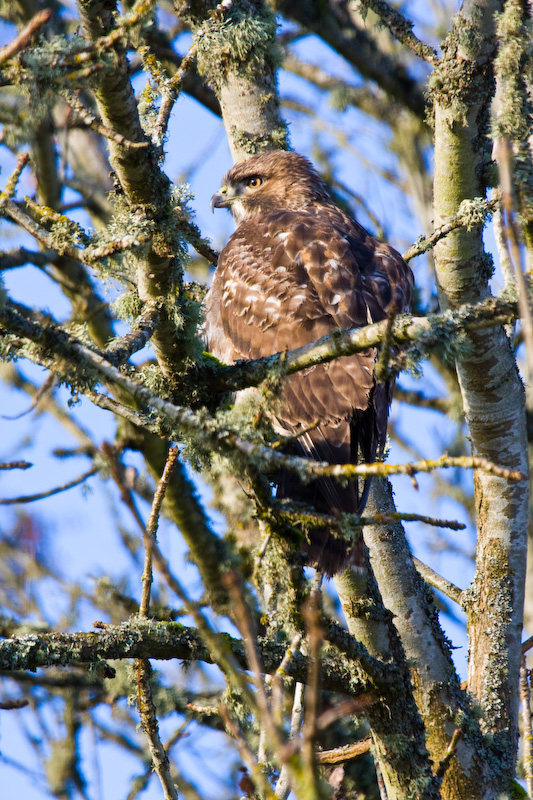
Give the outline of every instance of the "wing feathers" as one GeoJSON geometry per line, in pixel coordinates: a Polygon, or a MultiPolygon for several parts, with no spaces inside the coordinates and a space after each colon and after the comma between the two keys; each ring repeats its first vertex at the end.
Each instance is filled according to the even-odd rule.
{"type": "MultiPolygon", "coordinates": [[[[411,272],[395,250],[376,241],[363,228],[332,204],[324,201],[302,211],[275,210],[242,223],[221,253],[214,281],[207,298],[206,333],[212,353],[225,360],[252,359],[308,344],[336,328],[349,329],[385,318],[392,309],[399,313],[408,306],[411,296],[411,272]]],[[[374,459],[384,448],[392,384],[376,384],[374,375],[375,351],[371,350],[311,368],[284,380],[276,413],[282,430],[295,433],[319,419],[320,425],[300,438],[295,449],[317,459],[339,464],[374,459]]],[[[363,508],[368,488],[364,483],[342,487],[335,481],[321,479],[304,488],[294,476],[283,474],[279,480],[279,494],[310,502],[325,513],[358,512],[363,508]]],[[[328,550],[328,539],[322,532],[316,541],[321,565],[331,574],[346,562],[346,548],[340,542],[328,550]]]]}

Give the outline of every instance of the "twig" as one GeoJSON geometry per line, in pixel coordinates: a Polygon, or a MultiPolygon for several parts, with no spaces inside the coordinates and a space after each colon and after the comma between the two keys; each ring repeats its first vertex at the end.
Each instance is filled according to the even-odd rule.
{"type": "Polygon", "coordinates": [[[271,691],[273,715],[277,723],[281,722],[282,704],[283,698],[282,683],[285,676],[287,668],[293,658],[295,651],[299,649],[302,638],[302,632],[297,632],[294,636],[282,660],[273,677],[271,691]]]}
{"type": "Polygon", "coordinates": [[[6,462],[0,463],[0,470],[7,470],[20,469],[24,470],[29,468],[33,466],[33,464],[29,462],[25,461],[15,461],[11,462],[6,462]]]}
{"type": "Polygon", "coordinates": [[[36,13],[27,24],[9,44],[4,46],[0,51],[0,65],[16,54],[27,47],[33,35],[45,24],[50,20],[52,13],[52,9],[45,9],[36,13]]]}
{"type": "Polygon", "coordinates": [[[457,744],[463,735],[463,731],[458,727],[454,732],[449,744],[445,755],[439,764],[434,775],[438,778],[443,778],[450,764],[452,758],[455,754],[457,750],[457,744]]]}
{"type": "Polygon", "coordinates": [[[409,522],[421,522],[436,527],[445,528],[456,531],[463,530],[467,528],[466,524],[453,520],[445,520],[417,514],[413,513],[396,512],[388,514],[376,514],[371,517],[362,517],[360,521],[360,525],[366,525],[381,524],[385,525],[396,521],[409,522]]]}
{"type": "Polygon", "coordinates": [[[343,529],[361,528],[368,525],[387,525],[397,521],[408,522],[421,522],[436,527],[446,528],[457,531],[466,529],[466,525],[457,521],[439,519],[413,513],[396,512],[387,514],[378,513],[371,516],[359,516],[355,514],[344,514],[339,517],[317,512],[309,513],[304,505],[300,510],[289,503],[280,502],[273,499],[265,511],[267,516],[273,513],[295,524],[304,523],[313,527],[327,528],[333,531],[337,530],[342,533],[343,529]]]}
{"type": "Polygon", "coordinates": [[[502,205],[505,212],[503,224],[506,237],[509,244],[510,260],[513,266],[516,283],[518,290],[518,303],[524,340],[526,348],[526,359],[529,385],[533,379],[533,318],[528,295],[528,291],[523,270],[523,259],[515,217],[515,212],[513,198],[513,178],[511,162],[512,153],[510,140],[504,138],[496,141],[495,149],[500,175],[502,205]]]}
{"type": "Polygon", "coordinates": [[[5,499],[0,499],[0,505],[12,505],[32,502],[49,497],[79,485],[99,471],[95,468],[91,469],[74,480],[53,489],[41,493],[13,498],[5,499]]]}
{"type": "Polygon", "coordinates": [[[529,797],[533,797],[533,734],[531,710],[530,672],[527,668],[525,655],[523,655],[520,670],[520,694],[522,709],[522,725],[523,761],[526,785],[529,797]]]}
{"type": "Polygon", "coordinates": [[[0,701],[0,710],[17,710],[25,707],[29,704],[29,700],[22,698],[17,699],[13,699],[2,701],[0,701]]]}
{"type": "MultiPolygon", "coordinates": [[[[303,717],[304,703],[304,684],[300,682],[296,682],[294,689],[294,695],[291,713],[289,741],[295,744],[299,737],[303,717]]],[[[291,790],[291,788],[287,763],[283,763],[279,775],[275,788],[275,796],[281,800],[287,800],[291,790]]]]}
{"type": "Polygon", "coordinates": [[[86,108],[73,91],[63,90],[61,94],[70,107],[75,112],[77,119],[85,125],[104,137],[112,140],[123,147],[135,149],[149,147],[149,141],[135,142],[131,141],[102,123],[86,108]]]}
{"type": "Polygon", "coordinates": [[[417,558],[413,557],[413,562],[417,570],[425,581],[457,603],[461,605],[464,594],[462,590],[436,572],[417,558]]]}
{"type": "Polygon", "coordinates": [[[4,213],[17,223],[48,249],[70,257],[81,263],[85,264],[89,263],[84,258],[82,249],[68,243],[63,243],[60,245],[54,241],[50,233],[42,226],[37,223],[16,204],[12,201],[2,197],[0,201],[0,206],[4,206],[4,213]]]}
{"type": "Polygon", "coordinates": [[[161,315],[158,301],[153,300],[146,303],[141,314],[134,320],[131,331],[123,337],[112,342],[102,353],[108,361],[115,366],[119,366],[127,361],[135,353],[142,349],[149,340],[155,331],[160,321],[161,315]]]}
{"type": "Polygon", "coordinates": [[[424,253],[433,248],[439,241],[447,236],[451,232],[461,227],[469,227],[475,224],[482,224],[485,216],[494,212],[498,208],[499,200],[497,197],[487,202],[484,198],[475,198],[461,204],[462,208],[458,214],[437,229],[428,237],[420,236],[417,241],[406,250],[402,256],[404,260],[408,262],[415,257],[424,253]]]}
{"type": "Polygon", "coordinates": [[[337,764],[346,762],[354,759],[369,752],[372,745],[372,740],[368,738],[361,741],[325,751],[319,751],[316,755],[318,762],[322,764],[337,764]]]}
{"type": "Polygon", "coordinates": [[[29,153],[23,153],[18,156],[16,165],[6,184],[6,187],[0,195],[0,210],[7,206],[11,198],[15,193],[16,187],[22,171],[29,161],[29,153]]]}
{"type": "Polygon", "coordinates": [[[304,605],[302,612],[307,627],[307,640],[309,664],[309,670],[305,696],[305,715],[302,727],[302,739],[301,743],[302,765],[308,777],[308,796],[310,800],[314,797],[319,800],[318,784],[317,763],[315,756],[315,741],[317,730],[318,708],[319,700],[320,660],[323,638],[323,632],[320,625],[321,595],[318,583],[310,593],[309,599],[304,605]]]}
{"type": "Polygon", "coordinates": [[[145,542],[145,559],[142,580],[143,586],[141,602],[139,610],[139,616],[143,617],[147,617],[150,603],[150,598],[152,579],[152,562],[153,544],[155,543],[160,511],[166,490],[176,463],[179,452],[177,446],[170,447],[164,470],[154,495],[151,511],[146,525],[144,538],[145,542]]]}
{"type": "Polygon", "coordinates": [[[165,800],[178,800],[178,795],[171,776],[169,759],[159,734],[159,728],[150,685],[151,668],[148,660],[138,660],[138,700],[141,725],[148,739],[150,751],[155,770],[159,778],[163,789],[165,800]]]}
{"type": "Polygon", "coordinates": [[[411,49],[417,55],[433,66],[437,65],[439,61],[437,53],[432,47],[418,39],[412,31],[413,23],[405,17],[397,10],[383,0],[360,0],[361,5],[365,6],[373,10],[386,26],[397,40],[411,49]]]}
{"type": "Polygon", "coordinates": [[[180,93],[184,76],[188,70],[192,67],[196,58],[197,50],[197,41],[194,41],[186,55],[184,56],[178,69],[171,79],[166,82],[162,90],[162,99],[159,112],[154,131],[156,145],[162,146],[166,133],[171,112],[174,105],[180,93]]]}
{"type": "Polygon", "coordinates": [[[522,654],[526,654],[533,646],[533,635],[526,640],[522,644],[522,654]]]}
{"type": "Polygon", "coordinates": [[[438,411],[448,415],[450,408],[450,401],[446,398],[435,397],[437,398],[426,397],[422,392],[411,390],[406,390],[396,384],[394,392],[394,399],[398,401],[413,405],[420,408],[425,408],[438,411]]]}
{"type": "Polygon", "coordinates": [[[245,604],[241,588],[235,573],[226,573],[224,577],[232,602],[233,613],[235,621],[243,640],[249,668],[254,674],[254,683],[256,687],[255,703],[259,713],[259,719],[266,730],[270,745],[276,752],[280,753],[282,745],[278,730],[273,717],[262,675],[265,671],[255,643],[257,638],[253,629],[249,612],[245,604]]]}

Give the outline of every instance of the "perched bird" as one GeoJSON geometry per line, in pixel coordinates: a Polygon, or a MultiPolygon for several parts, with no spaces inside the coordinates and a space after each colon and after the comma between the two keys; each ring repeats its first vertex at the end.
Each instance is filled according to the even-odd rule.
{"type": "MultiPolygon", "coordinates": [[[[338,328],[349,329],[384,319],[390,312],[401,313],[410,306],[413,273],[394,249],[378,241],[335,204],[309,160],[293,152],[274,151],[255,155],[231,168],[224,177],[221,189],[211,199],[212,208],[229,208],[238,227],[220,254],[213,283],[206,300],[206,334],[209,350],[225,363],[261,357],[303,346],[338,328]]],[[[276,429],[290,436],[311,428],[296,438],[292,452],[335,464],[370,462],[383,453],[393,383],[377,383],[374,370],[377,351],[373,349],[322,365],[313,366],[283,380],[279,400],[274,409],[276,429]]],[[[305,486],[292,474],[284,471],[278,478],[278,496],[308,503],[321,513],[337,515],[343,512],[361,513],[367,498],[368,480],[344,486],[330,479],[320,478],[305,486]]],[[[308,559],[330,575],[358,559],[358,549],[318,528],[311,532],[308,559]]]]}

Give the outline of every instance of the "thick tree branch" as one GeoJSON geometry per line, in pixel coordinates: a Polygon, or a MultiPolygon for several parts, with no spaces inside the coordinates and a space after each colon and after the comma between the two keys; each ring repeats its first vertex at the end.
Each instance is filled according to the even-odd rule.
{"type": "MultiPolygon", "coordinates": [[[[215,662],[212,654],[196,628],[186,628],[178,623],[147,622],[139,620],[119,626],[106,625],[102,630],[89,633],[67,633],[33,634],[0,640],[0,670],[35,670],[44,667],[86,664],[97,664],[103,660],[133,658],[215,662]]],[[[330,651],[322,663],[322,679],[324,688],[344,694],[356,696],[371,690],[372,683],[368,683],[364,673],[384,686],[392,677],[395,671],[369,655],[363,646],[353,642],[357,660],[351,663],[330,651]]],[[[266,639],[258,639],[258,645],[266,673],[275,671],[285,656],[286,647],[266,639]]],[[[307,658],[299,650],[292,653],[290,661],[285,663],[285,674],[303,683],[307,681],[307,658]]],[[[243,642],[226,634],[219,634],[221,647],[228,647],[241,668],[249,668],[243,642]]]]}
{"type": "MultiPolygon", "coordinates": [[[[518,695],[528,519],[528,485],[526,480],[511,484],[505,479],[478,473],[475,482],[478,529],[476,573],[473,585],[464,595],[464,606],[468,616],[469,648],[468,687],[483,710],[482,726],[497,747],[497,764],[481,747],[470,760],[461,758],[462,742],[458,746],[458,760],[453,759],[444,777],[443,792],[461,780],[469,797],[480,798],[507,792],[515,769],[518,728],[518,695]],[[495,607],[501,609],[494,619],[495,607]]],[[[463,199],[485,196],[485,160],[490,158],[488,128],[494,87],[493,60],[496,52],[495,17],[505,4],[499,0],[474,0],[464,3],[443,46],[443,56],[432,81],[435,116],[435,155],[434,216],[436,228],[446,224],[458,214],[463,199]]],[[[466,330],[470,347],[456,352],[456,364],[473,453],[490,459],[497,454],[499,463],[527,473],[527,443],[523,389],[509,342],[502,328],[496,327],[482,331],[466,330]]],[[[481,226],[457,229],[437,244],[434,252],[440,304],[442,309],[455,309],[463,304],[490,302],[490,259],[484,249],[481,226]]]]}
{"type": "MultiPolygon", "coordinates": [[[[379,346],[389,324],[387,320],[348,331],[334,331],[316,342],[298,349],[248,362],[239,362],[232,366],[218,367],[209,385],[218,391],[235,391],[251,386],[256,386],[267,378],[289,375],[313,365],[330,361],[341,356],[349,355],[379,346]]],[[[421,351],[428,351],[437,343],[441,344],[444,338],[449,339],[464,331],[478,330],[502,325],[516,317],[517,311],[516,303],[505,297],[497,298],[487,298],[485,302],[440,314],[418,317],[403,315],[395,318],[390,335],[395,344],[403,345],[414,342],[421,351]]]]}

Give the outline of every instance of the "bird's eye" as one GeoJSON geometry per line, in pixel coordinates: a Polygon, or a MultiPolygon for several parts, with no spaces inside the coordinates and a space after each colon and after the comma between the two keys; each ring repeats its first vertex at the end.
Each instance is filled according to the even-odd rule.
{"type": "Polygon", "coordinates": [[[246,183],[247,187],[254,189],[259,187],[262,185],[263,181],[261,177],[257,176],[252,176],[254,177],[249,178],[246,183]]]}

